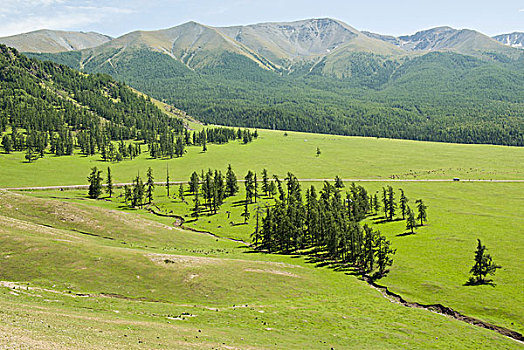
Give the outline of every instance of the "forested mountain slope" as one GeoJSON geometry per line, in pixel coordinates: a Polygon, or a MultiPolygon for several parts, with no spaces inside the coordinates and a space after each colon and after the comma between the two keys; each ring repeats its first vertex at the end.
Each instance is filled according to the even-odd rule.
{"type": "MultiPolygon", "coordinates": [[[[87,72],[102,72],[124,81],[138,89],[187,111],[203,121],[220,124],[342,134],[467,143],[487,143],[507,145],[524,145],[524,57],[521,50],[510,48],[476,32],[445,30],[431,33],[454,43],[456,50],[442,46],[442,50],[432,44],[436,52],[418,51],[411,53],[379,38],[372,38],[339,21],[327,19],[318,19],[286,23],[271,23],[240,27],[214,28],[192,22],[163,31],[149,32],[134,32],[92,49],[51,55],[33,55],[40,58],[53,60],[87,72]]],[[[421,41],[424,35],[418,33],[412,39],[421,41]]]]}
{"type": "Polygon", "coordinates": [[[12,148],[22,150],[29,146],[43,152],[50,140],[53,146],[58,144],[66,148],[59,153],[71,153],[75,134],[78,139],[88,139],[91,147],[100,146],[112,140],[120,140],[134,138],[142,138],[167,130],[178,132],[183,131],[183,124],[180,119],[172,118],[167,115],[146,98],[140,96],[124,84],[114,81],[110,76],[101,74],[88,75],[59,64],[30,59],[14,50],[0,44],[0,132],[11,130],[12,148]],[[18,129],[24,131],[19,134],[18,129]]]}

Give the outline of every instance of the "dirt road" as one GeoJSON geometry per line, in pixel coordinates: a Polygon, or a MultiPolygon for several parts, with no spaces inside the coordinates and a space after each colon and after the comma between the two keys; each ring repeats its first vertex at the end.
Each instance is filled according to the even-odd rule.
{"type": "MultiPolygon", "coordinates": [[[[458,180],[450,179],[374,179],[342,179],[342,181],[347,183],[354,182],[459,182],[472,182],[495,183],[524,183],[524,179],[462,179],[458,180]]],[[[47,186],[25,187],[12,187],[0,188],[0,190],[18,190],[22,191],[27,190],[64,190],[83,189],[87,189],[90,185],[61,185],[59,186],[47,186]]],[[[316,182],[333,181],[333,179],[324,179],[302,178],[297,180],[301,182],[316,182]]],[[[187,184],[189,181],[170,181],[170,185],[174,185],[187,184]]],[[[133,185],[133,183],[117,183],[112,185],[115,187],[121,187],[133,185]]],[[[160,186],[164,186],[166,182],[155,182],[155,185],[160,186]]],[[[238,182],[243,182],[246,180],[238,180],[238,182]]]]}

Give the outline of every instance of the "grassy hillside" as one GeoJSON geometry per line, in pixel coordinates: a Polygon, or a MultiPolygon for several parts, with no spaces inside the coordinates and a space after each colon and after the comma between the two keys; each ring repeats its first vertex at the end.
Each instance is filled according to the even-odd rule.
{"type": "Polygon", "coordinates": [[[114,81],[110,76],[101,74],[88,75],[58,64],[28,58],[13,49],[0,44],[0,131],[5,132],[9,126],[12,132],[19,128],[27,131],[27,139],[20,135],[13,137],[12,148],[16,150],[31,148],[45,149],[49,143],[62,143],[67,137],[68,145],[72,143],[73,133],[82,133],[100,148],[108,140],[115,140],[137,138],[138,133],[145,135],[167,130],[183,131],[183,123],[177,118],[170,118],[145,97],[140,96],[125,84],[114,81]]]}
{"type": "MultiPolygon", "coordinates": [[[[443,304],[467,315],[522,332],[524,328],[523,309],[524,301],[520,295],[522,270],[522,248],[523,202],[520,193],[523,185],[519,183],[392,183],[385,182],[362,183],[371,194],[381,190],[382,186],[393,185],[398,198],[399,188],[404,189],[413,208],[415,199],[423,198],[429,209],[429,224],[416,230],[416,235],[406,235],[406,222],[400,219],[390,223],[384,223],[381,215],[373,215],[365,221],[386,234],[397,251],[391,273],[379,282],[408,300],[428,304],[443,304]],[[503,267],[494,277],[494,285],[476,286],[466,286],[473,260],[477,237],[486,245],[495,261],[503,267]]],[[[242,217],[244,192],[227,200],[217,215],[202,214],[197,220],[193,216],[193,198],[187,191],[185,200],[166,198],[165,189],[160,187],[155,192],[155,210],[164,213],[174,213],[186,219],[185,227],[210,232],[222,237],[251,242],[250,234],[255,231],[257,206],[273,205],[274,200],[264,197],[255,204],[250,205],[251,218],[246,226],[242,217]]],[[[49,192],[33,192],[32,197],[62,199],[74,203],[84,203],[85,191],[49,192]]],[[[124,206],[120,190],[111,203],[100,203],[96,205],[115,209],[124,206]]],[[[323,184],[303,182],[303,191],[312,184],[319,190],[323,184]]],[[[174,188],[171,193],[178,193],[178,188],[174,188]]],[[[325,266],[323,262],[318,262],[319,266],[325,266]]]]}
{"type": "Polygon", "coordinates": [[[135,212],[123,213],[102,202],[66,203],[3,192],[0,211],[2,250],[3,259],[0,272],[1,286],[0,299],[3,336],[0,343],[10,346],[23,344],[43,348],[57,347],[122,348],[136,347],[161,348],[171,347],[262,348],[360,348],[364,347],[391,348],[477,348],[481,347],[516,348],[517,344],[494,333],[422,310],[411,309],[392,303],[364,283],[351,276],[324,268],[316,268],[301,258],[246,253],[238,244],[200,234],[179,230],[170,226],[170,222],[135,212]],[[66,336],[74,329],[75,337],[66,336]]]}

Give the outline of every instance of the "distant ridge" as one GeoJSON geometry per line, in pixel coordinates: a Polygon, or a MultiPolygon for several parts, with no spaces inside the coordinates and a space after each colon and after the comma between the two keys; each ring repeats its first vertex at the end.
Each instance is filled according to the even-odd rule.
{"type": "Polygon", "coordinates": [[[412,35],[407,35],[396,37],[378,34],[369,32],[364,33],[370,37],[375,38],[395,45],[404,50],[410,52],[451,51],[462,54],[480,56],[486,53],[495,53],[504,54],[514,58],[518,57],[520,54],[500,42],[500,41],[473,30],[467,29],[458,30],[447,26],[443,26],[420,31],[412,35]]]}
{"type": "Polygon", "coordinates": [[[93,32],[78,32],[50,30],[43,29],[36,31],[0,38],[0,43],[15,48],[19,51],[24,52],[47,53],[54,53],[78,50],[95,47],[112,40],[109,36],[93,32]]]}
{"type": "Polygon", "coordinates": [[[524,32],[513,32],[515,33],[504,34],[498,35],[494,37],[493,38],[503,44],[509,46],[516,48],[524,49],[524,32]]]}
{"type": "Polygon", "coordinates": [[[240,26],[220,27],[209,26],[192,21],[166,29],[150,31],[133,31],[115,39],[99,33],[74,32],[43,30],[1,38],[0,43],[16,48],[22,52],[45,53],[86,50],[92,49],[82,56],[88,57],[97,56],[108,49],[124,50],[135,49],[147,49],[167,54],[192,69],[214,67],[221,64],[221,56],[225,53],[239,54],[257,63],[260,67],[270,70],[295,69],[297,62],[323,62],[328,72],[341,76],[340,69],[344,70],[348,66],[344,62],[352,53],[365,53],[382,56],[397,57],[412,53],[420,53],[438,51],[447,51],[489,59],[494,54],[501,54],[515,60],[522,53],[514,48],[522,48],[524,41],[524,33],[503,34],[492,38],[473,30],[459,29],[443,26],[420,31],[412,35],[392,36],[360,31],[341,21],[329,18],[314,18],[290,22],[271,22],[240,26]]]}

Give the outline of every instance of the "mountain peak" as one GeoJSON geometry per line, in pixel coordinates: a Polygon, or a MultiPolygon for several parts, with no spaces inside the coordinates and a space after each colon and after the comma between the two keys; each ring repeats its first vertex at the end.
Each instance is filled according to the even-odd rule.
{"type": "Polygon", "coordinates": [[[52,53],[85,49],[98,46],[113,39],[109,36],[94,32],[79,32],[42,29],[26,33],[0,38],[0,43],[8,46],[13,47],[22,52],[39,52],[52,53]]]}

